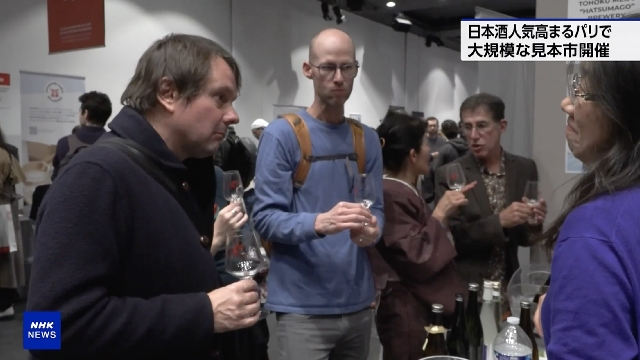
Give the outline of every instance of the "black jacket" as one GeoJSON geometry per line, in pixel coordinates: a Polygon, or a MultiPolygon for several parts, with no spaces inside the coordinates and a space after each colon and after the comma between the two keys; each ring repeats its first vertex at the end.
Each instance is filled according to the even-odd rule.
{"type": "Polygon", "coordinates": [[[200,240],[210,238],[213,228],[203,211],[214,198],[194,200],[193,191],[200,193],[199,197],[215,193],[214,180],[197,182],[186,166],[170,151],[162,139],[142,116],[126,106],[109,125],[112,131],[104,136],[118,136],[132,140],[149,150],[159,159],[166,174],[181,185],[181,193],[204,217],[195,225],[172,195],[146,173],[113,149],[93,145],[75,156],[50,188],[41,206],[35,239],[34,259],[27,311],[62,311],[62,351],[32,351],[34,359],[119,359],[211,359],[219,347],[220,335],[214,333],[212,308],[206,293],[220,287],[214,259],[200,240]]]}
{"type": "Polygon", "coordinates": [[[434,162],[433,169],[436,169],[442,166],[452,162],[458,158],[464,156],[468,151],[468,145],[465,139],[459,138],[454,138],[440,148],[439,153],[434,162]]]}

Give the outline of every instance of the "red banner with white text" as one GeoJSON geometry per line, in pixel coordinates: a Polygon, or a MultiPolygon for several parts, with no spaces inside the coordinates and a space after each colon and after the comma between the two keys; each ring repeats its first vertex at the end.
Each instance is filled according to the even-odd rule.
{"type": "Polygon", "coordinates": [[[105,46],[105,13],[104,0],[47,0],[49,47],[49,53],[53,53],[74,50],[105,46]]]}

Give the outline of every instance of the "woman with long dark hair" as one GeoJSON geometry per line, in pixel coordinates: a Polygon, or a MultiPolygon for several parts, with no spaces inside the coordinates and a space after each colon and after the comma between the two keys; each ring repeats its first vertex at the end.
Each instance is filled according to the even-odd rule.
{"type": "Polygon", "coordinates": [[[435,303],[443,305],[446,315],[454,311],[456,293],[466,294],[466,285],[458,278],[453,261],[457,253],[447,230],[447,219],[459,206],[463,206],[468,202],[464,193],[474,187],[476,183],[471,183],[460,191],[447,191],[431,212],[419,194],[416,185],[418,177],[429,172],[429,160],[431,156],[426,131],[426,123],[409,115],[390,111],[377,130],[381,142],[383,162],[385,172],[383,183],[385,222],[382,238],[374,248],[369,251],[377,288],[381,293],[376,319],[377,330],[383,349],[383,359],[388,360],[416,360],[423,357],[422,347],[427,335],[425,328],[430,322],[430,306],[435,303]]]}
{"type": "Polygon", "coordinates": [[[568,66],[568,84],[569,96],[560,104],[569,117],[565,132],[569,147],[575,156],[585,164],[585,171],[568,194],[563,212],[544,234],[549,249],[553,251],[550,289],[540,300],[541,308],[536,316],[540,316],[549,359],[605,359],[628,360],[640,358],[640,213],[638,205],[640,201],[640,108],[637,101],[640,96],[640,62],[585,62],[568,66]]]}

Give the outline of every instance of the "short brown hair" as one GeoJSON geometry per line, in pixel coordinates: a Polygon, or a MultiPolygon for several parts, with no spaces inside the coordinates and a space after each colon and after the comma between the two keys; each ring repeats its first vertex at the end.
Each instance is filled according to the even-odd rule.
{"type": "Polygon", "coordinates": [[[211,61],[216,58],[222,58],[233,71],[238,91],[241,86],[241,74],[237,63],[231,54],[215,41],[200,36],[181,34],[170,34],[152,44],[144,53],[139,60],[134,75],[122,95],[121,100],[122,105],[130,106],[136,110],[143,113],[153,108],[158,104],[157,93],[161,79],[166,77],[172,80],[178,92],[178,96],[189,102],[199,95],[207,80],[211,67],[211,61]]]}
{"type": "Polygon", "coordinates": [[[494,121],[498,122],[504,118],[505,105],[501,98],[492,94],[484,93],[480,93],[471,96],[464,100],[460,108],[460,117],[462,122],[462,112],[471,111],[475,111],[480,108],[483,108],[490,113],[494,121]]]}

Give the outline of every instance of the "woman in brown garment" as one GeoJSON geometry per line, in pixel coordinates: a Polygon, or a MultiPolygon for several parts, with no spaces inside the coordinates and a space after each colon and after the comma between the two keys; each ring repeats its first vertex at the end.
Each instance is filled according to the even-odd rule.
{"type": "Polygon", "coordinates": [[[467,295],[466,285],[458,278],[453,261],[457,253],[447,230],[447,217],[459,207],[468,203],[464,193],[476,185],[472,182],[460,191],[447,191],[432,213],[419,195],[416,186],[417,178],[429,171],[430,150],[428,146],[425,123],[409,115],[390,112],[376,131],[380,137],[385,174],[383,182],[385,213],[385,223],[382,240],[369,251],[377,288],[382,292],[376,316],[376,325],[385,360],[416,360],[422,358],[422,348],[427,335],[424,327],[430,324],[430,306],[435,303],[442,304],[446,315],[453,313],[455,306],[455,294],[467,295]]]}

